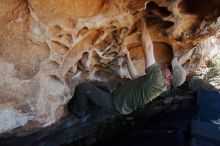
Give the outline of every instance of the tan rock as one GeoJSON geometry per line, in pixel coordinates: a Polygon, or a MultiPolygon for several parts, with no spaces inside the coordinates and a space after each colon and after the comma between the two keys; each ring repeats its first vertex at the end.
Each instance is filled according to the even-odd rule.
{"type": "Polygon", "coordinates": [[[147,20],[147,24],[154,44],[155,54],[157,62],[162,65],[171,61],[174,56],[182,56],[181,63],[190,72],[197,67],[194,61],[198,58],[202,58],[197,45],[207,38],[217,33],[220,25],[219,11],[220,3],[214,0],[197,2],[192,2],[189,0],[178,0],[174,1],[166,0],[110,0],[45,0],[1,0],[0,6],[0,107],[4,104],[4,109],[0,109],[0,119],[6,118],[11,119],[14,123],[10,123],[4,128],[0,123],[0,132],[4,132],[20,126],[24,126],[30,119],[39,125],[47,126],[55,122],[64,116],[67,112],[64,107],[73,95],[75,86],[79,83],[88,80],[93,80],[98,79],[103,81],[107,81],[111,78],[119,77],[130,77],[124,62],[123,54],[121,51],[123,47],[127,47],[137,68],[140,73],[144,73],[144,62],[140,42],[140,24],[139,19],[144,16],[147,20]],[[9,116],[4,117],[3,111],[8,111],[9,116]],[[13,124],[17,121],[20,124],[13,124]],[[193,47],[196,47],[193,52],[193,47]]]}

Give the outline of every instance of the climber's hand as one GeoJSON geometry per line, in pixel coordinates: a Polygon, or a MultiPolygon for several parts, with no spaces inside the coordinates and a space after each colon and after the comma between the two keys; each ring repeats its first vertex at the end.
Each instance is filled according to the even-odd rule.
{"type": "Polygon", "coordinates": [[[129,52],[127,48],[123,48],[122,51],[122,56],[130,57],[129,52]]]}

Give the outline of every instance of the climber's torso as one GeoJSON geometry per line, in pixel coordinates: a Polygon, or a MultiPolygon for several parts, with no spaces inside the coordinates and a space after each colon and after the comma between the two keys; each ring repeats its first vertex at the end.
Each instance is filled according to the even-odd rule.
{"type": "Polygon", "coordinates": [[[146,70],[146,74],[137,78],[133,80],[127,81],[126,83],[122,85],[113,92],[113,102],[116,109],[116,110],[122,114],[128,114],[140,107],[141,107],[149,102],[166,90],[166,85],[163,78],[160,68],[157,64],[153,64],[147,69],[146,70]]]}

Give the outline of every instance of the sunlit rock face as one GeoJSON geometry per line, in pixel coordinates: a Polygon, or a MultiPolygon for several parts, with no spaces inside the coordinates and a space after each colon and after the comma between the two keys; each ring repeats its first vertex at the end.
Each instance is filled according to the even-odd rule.
{"type": "MultiPolygon", "coordinates": [[[[220,18],[218,20],[220,3],[218,0],[212,0],[206,1],[197,0],[192,2],[189,0],[155,0],[151,1],[143,0],[55,0],[1,0],[0,3],[0,109],[0,134],[20,126],[29,125],[36,127],[42,127],[47,126],[57,121],[66,114],[65,106],[72,96],[76,85],[81,82],[89,80],[97,80],[106,81],[113,78],[122,77],[129,77],[122,50],[125,48],[129,49],[132,58],[140,74],[144,72],[144,63],[140,43],[140,24],[139,19],[145,15],[154,46],[155,54],[157,62],[161,65],[170,62],[173,56],[180,56],[185,53],[189,52],[188,55],[181,59],[181,63],[187,65],[193,52],[191,49],[208,37],[216,34],[219,29],[220,18]]],[[[195,67],[186,68],[188,71],[193,70],[195,67]]]]}

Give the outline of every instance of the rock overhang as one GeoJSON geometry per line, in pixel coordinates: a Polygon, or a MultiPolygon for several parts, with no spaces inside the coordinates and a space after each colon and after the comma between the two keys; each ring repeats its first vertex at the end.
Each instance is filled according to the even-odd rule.
{"type": "MultiPolygon", "coordinates": [[[[180,56],[189,51],[198,44],[210,36],[216,34],[219,29],[219,2],[214,0],[210,1],[210,5],[205,1],[192,2],[193,8],[190,1],[180,0],[172,1],[168,0],[164,1],[158,0],[149,1],[145,0],[98,0],[94,1],[90,0],[66,1],[62,0],[6,0],[0,2],[0,26],[2,30],[0,33],[1,41],[0,51],[1,69],[0,76],[1,80],[0,85],[0,104],[8,106],[9,111],[13,106],[13,111],[18,113],[19,117],[23,117],[29,119],[21,124],[35,123],[36,127],[41,126],[47,126],[57,121],[66,114],[65,106],[73,94],[76,84],[88,80],[101,80],[105,81],[113,78],[122,77],[129,77],[123,58],[122,47],[127,47],[137,68],[140,73],[144,73],[143,60],[140,42],[140,24],[139,19],[145,16],[154,45],[156,59],[159,64],[169,63],[174,56],[180,56]]],[[[183,59],[186,67],[188,66],[186,60],[190,60],[192,54],[183,59]]],[[[195,67],[185,68],[192,71],[195,67]]],[[[14,129],[14,124],[10,130],[14,129]]]]}

